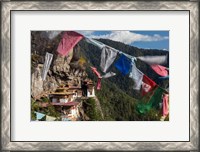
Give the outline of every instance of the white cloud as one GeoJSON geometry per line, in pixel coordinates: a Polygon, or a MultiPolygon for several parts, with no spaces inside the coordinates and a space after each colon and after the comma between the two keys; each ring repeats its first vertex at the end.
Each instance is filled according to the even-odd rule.
{"type": "Polygon", "coordinates": [[[128,31],[112,31],[111,33],[103,35],[97,35],[99,36],[93,35],[93,32],[89,33],[87,36],[91,37],[89,38],[95,38],[97,39],[101,38],[110,39],[116,41],[122,42],[126,44],[130,44],[138,41],[160,41],[168,39],[167,35],[166,37],[165,35],[164,37],[157,34],[152,35],[154,36],[140,34],[128,31]]]}

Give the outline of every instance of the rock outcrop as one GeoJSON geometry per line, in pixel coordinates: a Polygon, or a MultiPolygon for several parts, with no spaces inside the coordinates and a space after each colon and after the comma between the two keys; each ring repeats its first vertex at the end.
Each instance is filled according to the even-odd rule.
{"type": "Polygon", "coordinates": [[[32,77],[31,88],[31,93],[32,97],[36,98],[44,91],[43,86],[43,81],[41,76],[42,70],[42,68],[38,66],[35,68],[35,72],[33,73],[31,79],[32,77]]]}
{"type": "Polygon", "coordinates": [[[42,32],[33,32],[32,35],[31,47],[32,50],[31,55],[32,55],[31,59],[32,59],[31,63],[32,63],[31,68],[32,78],[31,93],[32,97],[36,99],[41,97],[42,96],[47,92],[55,91],[57,87],[69,84],[71,85],[80,86],[81,84],[81,80],[86,78],[88,74],[84,71],[84,67],[79,61],[80,57],[79,53],[79,49],[77,45],[74,49],[75,50],[71,50],[67,57],[59,55],[56,50],[61,37],[59,35],[52,40],[47,39],[49,38],[43,37],[43,36],[42,32]],[[42,75],[43,65],[45,60],[45,56],[46,52],[54,54],[53,55],[53,60],[50,67],[49,71],[48,71],[46,79],[43,81],[41,75],[42,75]]]}

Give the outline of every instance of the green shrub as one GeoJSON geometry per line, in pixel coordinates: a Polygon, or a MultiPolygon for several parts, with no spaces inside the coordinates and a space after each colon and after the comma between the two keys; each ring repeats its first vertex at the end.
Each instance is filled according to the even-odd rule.
{"type": "Polygon", "coordinates": [[[97,121],[102,120],[102,117],[100,112],[97,108],[95,99],[91,98],[87,99],[83,104],[84,104],[83,107],[84,105],[84,110],[86,114],[90,119],[92,121],[97,121]]]}

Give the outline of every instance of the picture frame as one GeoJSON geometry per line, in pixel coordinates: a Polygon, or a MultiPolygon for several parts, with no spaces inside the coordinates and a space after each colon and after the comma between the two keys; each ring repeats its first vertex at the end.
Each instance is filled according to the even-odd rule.
{"type": "Polygon", "coordinates": [[[167,151],[178,151],[182,150],[193,151],[199,151],[199,75],[199,15],[199,2],[195,1],[180,1],[172,2],[160,1],[150,2],[140,1],[142,2],[134,1],[104,1],[100,2],[88,1],[59,1],[55,2],[37,1],[1,1],[1,11],[2,13],[1,20],[1,75],[1,144],[2,150],[8,151],[33,150],[37,151],[48,150],[53,150],[57,151],[62,150],[75,150],[79,151],[88,150],[127,150],[136,151],[140,150],[167,151]],[[12,108],[11,104],[13,88],[11,86],[12,79],[11,62],[12,44],[14,41],[11,36],[11,26],[15,23],[12,19],[12,12],[21,10],[28,11],[32,10],[37,11],[46,10],[50,11],[57,10],[61,11],[64,10],[103,10],[115,10],[120,11],[124,10],[135,11],[160,11],[158,10],[167,11],[189,11],[189,26],[190,30],[189,34],[190,48],[190,59],[189,63],[190,69],[190,83],[189,88],[190,100],[189,109],[190,107],[189,117],[189,131],[190,135],[189,140],[185,142],[181,141],[169,141],[165,142],[161,141],[108,141],[105,142],[101,141],[40,141],[11,141],[11,126],[12,108]]]}

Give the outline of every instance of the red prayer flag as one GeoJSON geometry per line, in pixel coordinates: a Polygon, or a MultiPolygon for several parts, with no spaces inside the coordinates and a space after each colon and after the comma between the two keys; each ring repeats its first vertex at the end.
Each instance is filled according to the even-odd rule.
{"type": "Polygon", "coordinates": [[[142,96],[146,95],[146,94],[152,90],[156,85],[157,87],[157,84],[155,82],[145,75],[143,75],[143,79],[142,82],[143,80],[142,87],[142,96]]]}
{"type": "Polygon", "coordinates": [[[169,95],[167,94],[165,94],[163,98],[163,116],[167,116],[169,112],[169,95]]]}
{"type": "Polygon", "coordinates": [[[91,67],[92,70],[95,75],[99,78],[101,78],[101,74],[99,73],[95,67],[91,67]]]}
{"type": "Polygon", "coordinates": [[[97,86],[97,90],[100,90],[101,88],[101,79],[102,79],[101,75],[97,70],[95,67],[91,67],[92,70],[94,74],[98,77],[97,86]]]}
{"type": "Polygon", "coordinates": [[[151,67],[155,72],[161,76],[167,76],[168,75],[168,71],[167,71],[166,67],[159,65],[151,65],[151,67]]]}
{"type": "Polygon", "coordinates": [[[97,90],[100,90],[101,88],[101,78],[98,78],[97,85],[97,90]]]}
{"type": "Polygon", "coordinates": [[[64,32],[63,36],[62,34],[62,39],[59,44],[57,50],[58,53],[64,56],[67,56],[72,48],[83,38],[83,35],[80,34],[73,31],[66,31],[68,32],[64,32]]]}

